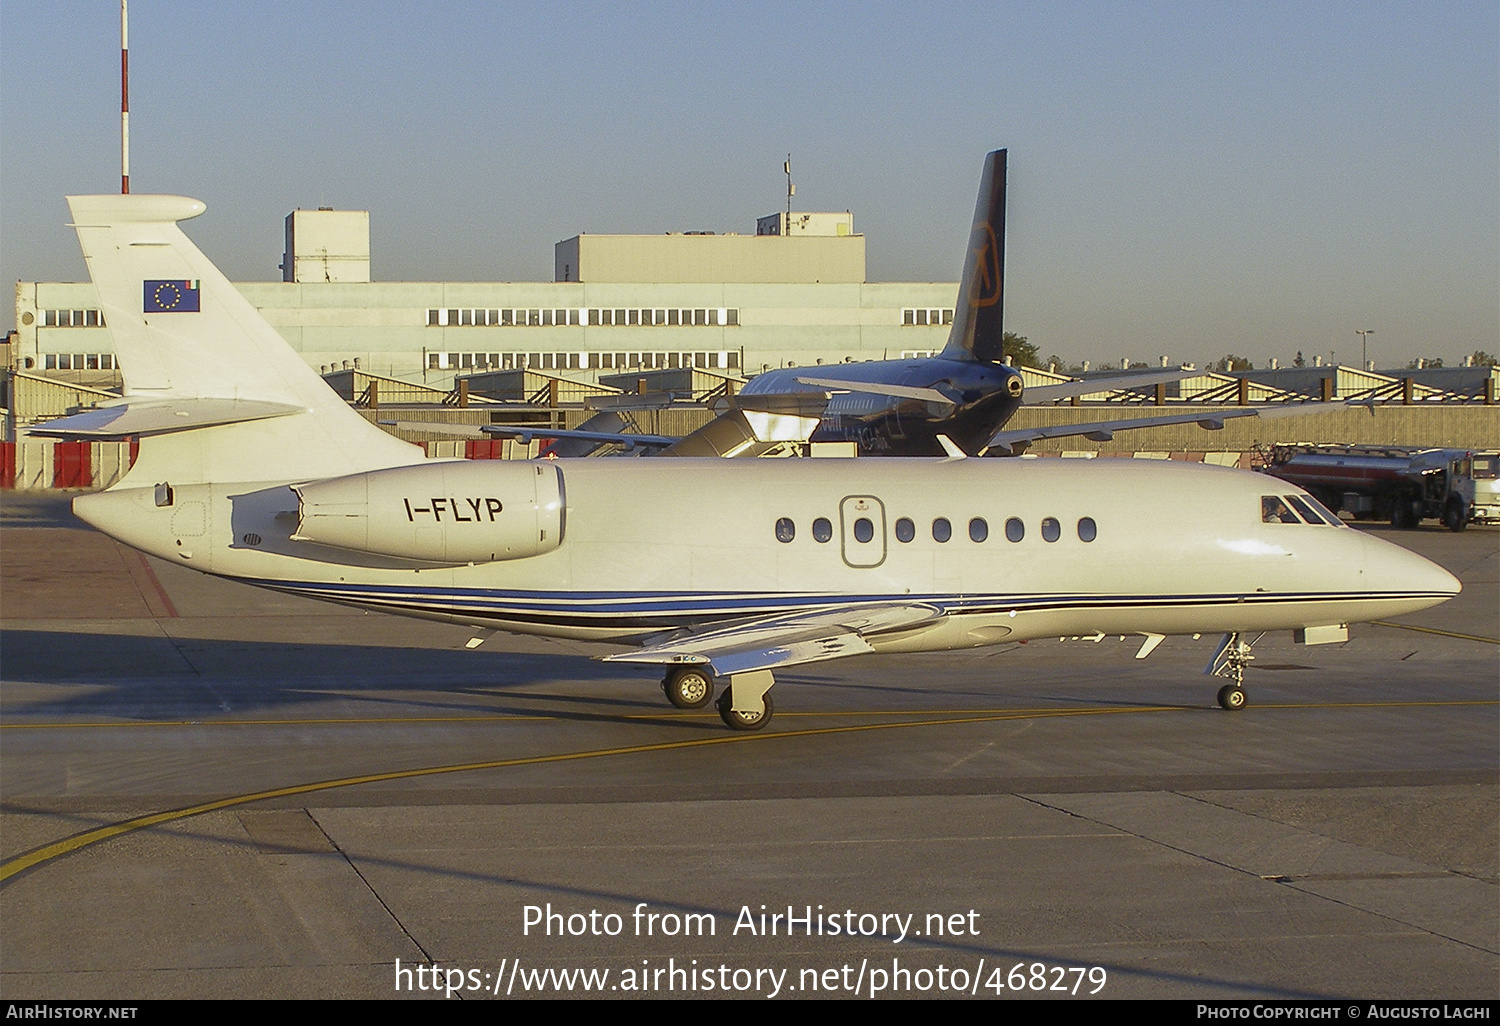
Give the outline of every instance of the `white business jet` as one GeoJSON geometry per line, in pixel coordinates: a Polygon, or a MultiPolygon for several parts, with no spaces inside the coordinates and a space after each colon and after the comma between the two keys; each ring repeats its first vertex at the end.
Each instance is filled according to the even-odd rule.
{"type": "Polygon", "coordinates": [[[199,201],[173,196],[112,195],[70,198],[73,217],[123,371],[122,399],[44,426],[55,438],[140,438],[138,460],[117,486],[74,500],[79,517],[132,547],[196,570],[280,591],[479,628],[631,644],[632,650],[606,658],[665,666],[667,696],[678,707],[701,707],[724,685],[716,707],[729,727],[751,730],[769,722],[774,669],[863,653],[949,650],[1037,638],[1105,633],[1143,635],[1142,658],[1167,634],[1223,634],[1209,671],[1229,678],[1218,696],[1227,709],[1244,705],[1245,633],[1290,628],[1306,643],[1342,640],[1348,623],[1421,610],[1458,594],[1457,579],[1415,554],[1344,526],[1306,493],[1284,482],[1234,470],[1167,462],[966,459],[955,445],[946,459],[438,461],[368,423],[334,394],[176,226],[206,209],[199,201]]]}

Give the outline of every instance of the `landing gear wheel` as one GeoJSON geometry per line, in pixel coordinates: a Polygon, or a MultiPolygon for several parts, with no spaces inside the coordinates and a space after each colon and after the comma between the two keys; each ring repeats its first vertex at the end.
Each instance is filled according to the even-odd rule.
{"type": "Polygon", "coordinates": [[[671,704],[680,709],[698,709],[708,704],[713,698],[714,688],[713,679],[706,669],[694,666],[675,668],[667,674],[662,683],[663,690],[671,704]]]}
{"type": "Polygon", "coordinates": [[[1224,709],[1230,711],[1237,711],[1243,708],[1247,702],[1247,697],[1245,692],[1239,685],[1230,683],[1223,686],[1217,693],[1218,704],[1224,709]]]}
{"type": "Polygon", "coordinates": [[[732,688],[724,691],[717,703],[717,708],[723,722],[732,729],[746,731],[753,731],[761,729],[771,720],[774,710],[774,705],[769,694],[761,696],[765,708],[759,713],[738,713],[732,707],[732,688]]]}

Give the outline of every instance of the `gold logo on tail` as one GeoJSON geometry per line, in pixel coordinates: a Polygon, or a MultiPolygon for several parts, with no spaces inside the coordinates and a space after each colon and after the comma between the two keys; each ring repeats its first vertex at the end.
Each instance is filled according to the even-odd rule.
{"type": "Polygon", "coordinates": [[[982,229],[983,235],[979,237],[979,247],[974,250],[975,264],[975,281],[970,296],[970,305],[975,308],[992,306],[999,302],[1001,295],[1001,280],[999,260],[999,246],[992,227],[988,222],[975,223],[971,237],[971,244],[982,229]]]}

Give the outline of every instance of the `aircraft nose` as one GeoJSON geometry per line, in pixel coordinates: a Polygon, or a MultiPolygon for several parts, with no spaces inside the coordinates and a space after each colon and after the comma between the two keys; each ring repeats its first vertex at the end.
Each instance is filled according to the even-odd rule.
{"type": "Polygon", "coordinates": [[[1366,566],[1375,590],[1408,593],[1414,598],[1424,597],[1430,600],[1425,605],[1433,605],[1456,596],[1462,591],[1461,582],[1447,570],[1428,559],[1399,545],[1366,535],[1362,535],[1368,546],[1366,566]]]}

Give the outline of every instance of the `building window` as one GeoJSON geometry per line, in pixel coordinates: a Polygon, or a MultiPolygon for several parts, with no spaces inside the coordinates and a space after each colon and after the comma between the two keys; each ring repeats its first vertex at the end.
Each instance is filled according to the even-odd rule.
{"type": "Polygon", "coordinates": [[[951,325],[953,321],[954,310],[950,308],[902,308],[901,323],[905,326],[928,326],[951,325]]]}

